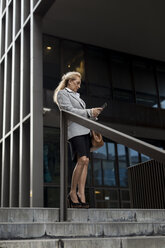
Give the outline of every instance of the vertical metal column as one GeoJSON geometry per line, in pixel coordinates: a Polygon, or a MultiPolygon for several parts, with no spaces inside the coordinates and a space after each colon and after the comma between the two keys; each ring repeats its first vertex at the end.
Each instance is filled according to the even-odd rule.
{"type": "Polygon", "coordinates": [[[67,122],[65,116],[65,115],[61,110],[60,115],[60,221],[66,221],[67,219],[67,194],[68,172],[67,174],[68,168],[67,169],[68,162],[67,143],[67,122]]]}
{"type": "MultiPolygon", "coordinates": [[[[12,207],[13,205],[14,197],[14,193],[16,190],[14,186],[13,182],[15,178],[14,172],[13,168],[14,170],[13,156],[15,155],[14,153],[13,146],[14,148],[13,135],[13,131],[11,134],[10,155],[10,191],[9,202],[9,206],[12,207]]],[[[11,78],[11,128],[13,128],[14,120],[14,85],[15,69],[14,71],[15,63],[15,58],[16,54],[15,53],[15,42],[13,43],[12,52],[12,61],[11,78]]],[[[13,2],[13,28],[12,38],[14,41],[15,27],[15,0],[13,2]]],[[[18,194],[18,192],[15,193],[18,194]]]]}
{"type": "Polygon", "coordinates": [[[30,207],[43,207],[43,112],[42,114],[43,105],[42,101],[43,97],[43,90],[42,57],[42,21],[41,17],[34,15],[33,10],[33,5],[35,1],[31,0],[31,17],[30,30],[31,34],[30,39],[30,45],[31,49],[30,56],[30,76],[31,74],[30,83],[30,94],[31,98],[30,107],[31,116],[30,123],[30,178],[30,207]]]}
{"type": "Polygon", "coordinates": [[[24,98],[23,100],[24,94],[23,96],[24,88],[24,80],[25,76],[24,76],[26,68],[25,67],[25,57],[24,55],[25,49],[29,49],[25,47],[25,38],[23,25],[24,23],[24,1],[21,1],[21,13],[20,11],[21,19],[21,25],[20,44],[20,135],[19,140],[20,138],[19,145],[19,157],[20,155],[19,162],[19,207],[29,207],[29,195],[30,195],[28,182],[29,178],[29,171],[27,158],[28,154],[27,155],[28,151],[26,151],[27,146],[26,142],[26,138],[24,134],[23,126],[24,108],[24,98]]]}
{"type": "MultiPolygon", "coordinates": [[[[9,201],[8,197],[9,197],[8,193],[8,189],[9,185],[7,185],[8,179],[5,166],[6,162],[6,158],[5,154],[6,152],[5,147],[6,149],[6,144],[5,140],[3,140],[2,149],[2,173],[1,177],[2,177],[1,183],[2,181],[1,194],[1,206],[3,207],[8,206],[8,201],[9,201]]],[[[3,137],[5,136],[6,130],[6,110],[7,98],[6,94],[7,90],[7,54],[5,54],[4,63],[4,88],[3,105],[3,137]]],[[[7,42],[8,38],[7,25],[8,20],[7,19],[8,15],[8,11],[6,9],[6,19],[5,36],[5,45],[4,54],[7,50],[7,42]]]]}

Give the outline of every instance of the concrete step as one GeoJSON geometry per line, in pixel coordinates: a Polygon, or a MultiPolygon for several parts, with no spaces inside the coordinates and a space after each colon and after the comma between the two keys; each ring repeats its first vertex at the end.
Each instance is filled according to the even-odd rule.
{"type": "Polygon", "coordinates": [[[127,238],[108,238],[82,239],[77,239],[62,240],[63,242],[63,246],[61,247],[68,248],[114,248],[164,248],[165,246],[165,237],[141,237],[135,238],[129,237],[127,238]]]}
{"type": "Polygon", "coordinates": [[[106,248],[149,248],[147,247],[154,248],[164,248],[165,246],[165,237],[129,237],[127,238],[124,237],[120,238],[93,238],[65,239],[53,239],[49,240],[45,239],[39,240],[24,240],[4,241],[0,241],[0,247],[3,248],[23,248],[21,247],[28,248],[101,248],[99,247],[106,248]]]}
{"type": "MultiPolygon", "coordinates": [[[[157,210],[123,209],[68,209],[68,222],[125,222],[150,222],[148,223],[157,222],[165,222],[165,210],[157,210]]],[[[54,222],[59,222],[59,209],[37,208],[0,208],[0,223],[7,223],[5,222],[14,223],[14,222],[21,223],[30,223],[35,222],[33,223],[54,222]]]]}
{"type": "Polygon", "coordinates": [[[0,208],[0,223],[7,222],[12,223],[14,222],[27,223],[38,222],[36,223],[51,222],[58,222],[59,220],[59,209],[55,208],[51,209],[45,208],[0,208]]]}
{"type": "Polygon", "coordinates": [[[84,223],[56,222],[58,223],[1,223],[0,228],[0,240],[13,239],[23,239],[46,238],[61,238],[66,237],[64,238],[93,237],[117,237],[140,236],[161,236],[165,235],[165,223],[146,223],[124,222],[112,222],[84,223]]]}
{"type": "Polygon", "coordinates": [[[165,210],[163,209],[159,210],[155,209],[154,210],[140,209],[87,209],[89,210],[84,209],[78,210],[80,209],[68,209],[68,221],[75,222],[141,222],[150,222],[148,223],[157,222],[165,222],[165,210]]]}

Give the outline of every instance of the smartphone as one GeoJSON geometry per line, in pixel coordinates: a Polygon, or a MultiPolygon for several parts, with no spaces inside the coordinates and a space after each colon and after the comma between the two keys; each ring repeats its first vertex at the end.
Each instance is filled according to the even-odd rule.
{"type": "Polygon", "coordinates": [[[107,102],[106,102],[100,107],[104,109],[107,107],[107,102]]]}

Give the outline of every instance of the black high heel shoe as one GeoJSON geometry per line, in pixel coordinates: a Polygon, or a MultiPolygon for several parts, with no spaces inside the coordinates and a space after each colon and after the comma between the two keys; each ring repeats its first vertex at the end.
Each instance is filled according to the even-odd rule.
{"type": "Polygon", "coordinates": [[[84,208],[88,209],[89,208],[89,204],[81,201],[80,197],[79,197],[77,193],[77,196],[78,200],[81,205],[82,208],[84,208]]]}
{"type": "Polygon", "coordinates": [[[70,193],[67,198],[68,202],[68,207],[71,208],[81,208],[82,207],[80,203],[74,203],[71,198],[70,195],[70,193]]]}

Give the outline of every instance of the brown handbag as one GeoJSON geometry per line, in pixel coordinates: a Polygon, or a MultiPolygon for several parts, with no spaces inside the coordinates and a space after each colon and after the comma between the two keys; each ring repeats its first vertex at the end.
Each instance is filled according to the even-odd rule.
{"type": "Polygon", "coordinates": [[[91,153],[92,152],[98,149],[104,145],[104,142],[101,134],[96,132],[92,130],[91,133],[92,134],[91,139],[92,147],[90,149],[91,153]]]}

